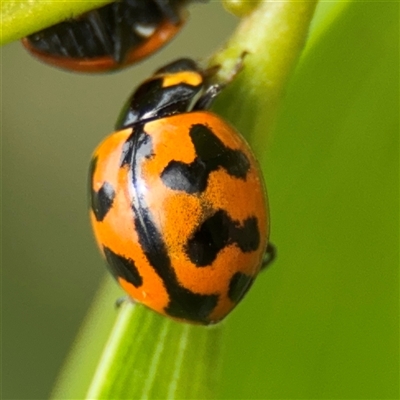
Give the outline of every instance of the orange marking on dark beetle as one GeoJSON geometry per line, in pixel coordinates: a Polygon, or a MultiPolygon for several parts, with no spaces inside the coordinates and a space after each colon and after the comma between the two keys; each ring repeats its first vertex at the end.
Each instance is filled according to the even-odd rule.
{"type": "Polygon", "coordinates": [[[196,86],[200,85],[203,81],[203,77],[199,73],[192,71],[185,71],[172,74],[162,74],[163,82],[162,88],[165,88],[170,86],[174,86],[180,84],[187,84],[192,86],[196,86]]]}

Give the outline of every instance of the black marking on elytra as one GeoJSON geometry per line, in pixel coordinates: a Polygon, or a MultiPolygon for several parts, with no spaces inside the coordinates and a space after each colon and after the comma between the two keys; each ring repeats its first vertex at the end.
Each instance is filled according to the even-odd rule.
{"type": "Polygon", "coordinates": [[[110,249],[106,247],[102,247],[107,261],[108,268],[116,280],[120,277],[132,284],[137,288],[143,284],[143,279],[138,270],[133,260],[122,256],[115,253],[110,249]]]}
{"type": "Polygon", "coordinates": [[[187,289],[181,286],[177,286],[176,289],[178,289],[173,295],[168,305],[165,309],[165,312],[172,317],[195,321],[206,324],[210,323],[209,317],[211,313],[215,308],[218,302],[219,297],[217,294],[205,295],[194,293],[187,289]]]}
{"type": "Polygon", "coordinates": [[[227,246],[235,243],[243,252],[251,252],[258,249],[260,242],[260,234],[256,217],[249,217],[241,224],[237,221],[232,219],[225,210],[219,210],[203,222],[193,234],[186,244],[186,252],[190,260],[198,267],[205,267],[211,265],[218,255],[221,250],[227,246]]]}
{"type": "Polygon", "coordinates": [[[138,234],[140,244],[149,263],[162,280],[167,292],[169,296],[169,303],[164,310],[170,316],[207,324],[209,323],[209,316],[215,307],[218,301],[218,294],[206,295],[194,293],[181,285],[173,268],[166,244],[161,233],[156,226],[141,189],[143,187],[142,176],[142,165],[145,159],[152,157],[153,153],[151,142],[151,137],[143,130],[143,126],[138,125],[131,136],[127,139],[126,150],[122,163],[129,165],[130,177],[133,187],[133,193],[131,201],[134,218],[135,227],[138,234]]]}
{"type": "Polygon", "coordinates": [[[221,168],[225,169],[229,175],[241,179],[245,179],[250,168],[250,163],[246,155],[241,151],[228,148],[223,143],[213,132],[210,128],[202,124],[195,124],[190,129],[189,135],[195,148],[196,156],[195,160],[189,164],[174,160],[169,163],[161,174],[161,178],[165,185],[174,190],[184,191],[187,193],[197,193],[202,192],[206,189],[209,175],[211,172],[221,168]]]}
{"type": "Polygon", "coordinates": [[[231,220],[232,226],[230,233],[231,233],[231,240],[236,243],[243,252],[251,252],[257,250],[260,244],[260,235],[258,227],[258,221],[256,217],[249,217],[243,222],[243,226],[240,226],[237,221],[231,220]]]}
{"type": "Polygon", "coordinates": [[[90,199],[90,203],[94,214],[97,221],[103,221],[108,212],[111,208],[115,197],[115,191],[113,187],[109,182],[105,182],[97,193],[93,188],[92,182],[94,173],[96,168],[98,159],[96,157],[92,159],[90,166],[89,175],[90,199]]]}
{"type": "Polygon", "coordinates": [[[196,124],[191,127],[190,134],[191,138],[196,150],[197,156],[207,164],[209,169],[214,170],[221,166],[231,175],[238,178],[245,179],[250,167],[250,163],[246,155],[241,150],[233,150],[225,146],[222,141],[218,138],[210,128],[202,124],[196,124]]]}
{"type": "Polygon", "coordinates": [[[98,192],[92,191],[92,209],[95,215],[97,221],[102,221],[105,217],[112,206],[115,196],[115,191],[112,185],[108,182],[104,182],[104,183],[98,192]]]}
{"type": "Polygon", "coordinates": [[[171,161],[163,171],[161,175],[161,179],[166,186],[174,190],[180,190],[190,194],[202,192],[206,189],[209,172],[205,163],[196,158],[196,160],[189,165],[179,161],[171,161]]]}
{"type": "Polygon", "coordinates": [[[254,280],[252,276],[247,275],[240,272],[236,272],[232,277],[229,284],[228,296],[233,302],[238,303],[244,296],[253,284],[254,280]]]}
{"type": "Polygon", "coordinates": [[[132,128],[132,133],[123,146],[121,155],[120,166],[121,167],[128,165],[129,169],[132,169],[132,160],[140,164],[143,162],[143,158],[148,159],[154,155],[152,150],[153,148],[151,136],[147,135],[143,130],[143,124],[139,124],[132,128]],[[136,154],[138,149],[140,149],[140,153],[136,154]],[[141,134],[142,131],[145,134],[141,134]]]}

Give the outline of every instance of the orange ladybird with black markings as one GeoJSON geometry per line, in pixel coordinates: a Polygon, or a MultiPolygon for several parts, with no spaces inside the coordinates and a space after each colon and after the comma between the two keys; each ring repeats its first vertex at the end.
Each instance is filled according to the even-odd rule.
{"type": "Polygon", "coordinates": [[[91,202],[91,219],[97,241],[112,274],[131,298],[164,315],[187,322],[206,325],[220,321],[233,309],[251,286],[263,263],[266,252],[269,257],[272,249],[268,244],[269,220],[266,194],[258,164],[248,145],[235,129],[218,116],[206,110],[222,86],[207,84],[206,72],[190,59],[180,59],[158,71],[135,91],[125,106],[117,124],[117,130],[100,144],[93,156],[90,172],[91,202]]]}
{"type": "Polygon", "coordinates": [[[78,72],[105,72],[126,67],[152,54],[172,39],[182,27],[185,19],[185,6],[191,0],[119,0],[88,12],[80,16],[60,23],[24,38],[22,42],[25,48],[33,55],[44,62],[60,68],[78,72]]]}

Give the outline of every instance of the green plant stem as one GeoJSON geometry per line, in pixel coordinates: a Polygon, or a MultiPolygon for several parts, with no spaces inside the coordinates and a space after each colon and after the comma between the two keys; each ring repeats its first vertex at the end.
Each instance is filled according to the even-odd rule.
{"type": "Polygon", "coordinates": [[[69,18],[79,15],[83,13],[111,2],[113,0],[68,1],[70,0],[17,0],[1,0],[1,31],[0,44],[2,45],[19,39],[69,18]]]}
{"type": "Polygon", "coordinates": [[[211,327],[204,327],[179,323],[154,313],[142,306],[127,301],[122,305],[114,327],[99,363],[96,373],[91,384],[86,399],[107,399],[138,398],[142,399],[165,398],[171,399],[194,398],[215,398],[215,388],[218,380],[220,339],[222,325],[211,327]]]}
{"type": "Polygon", "coordinates": [[[318,1],[266,1],[260,3],[259,7],[243,20],[225,47],[210,60],[210,65],[220,65],[219,78],[223,80],[230,79],[231,73],[241,56],[245,54],[243,69],[237,76],[232,84],[228,86],[217,100],[215,109],[236,125],[239,131],[248,139],[261,162],[266,156],[266,137],[272,130],[287,82],[296,65],[306,40],[310,23],[318,1]]]}

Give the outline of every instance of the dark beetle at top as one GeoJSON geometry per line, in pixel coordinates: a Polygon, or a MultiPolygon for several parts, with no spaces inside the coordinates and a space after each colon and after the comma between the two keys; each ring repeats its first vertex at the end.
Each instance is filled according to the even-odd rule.
{"type": "Polygon", "coordinates": [[[185,20],[185,7],[191,0],[121,0],[91,11],[73,19],[70,19],[31,35],[22,40],[23,45],[30,53],[44,62],[63,69],[79,72],[105,72],[126,67],[152,54],[172,39],[181,28],[185,20]]]}

